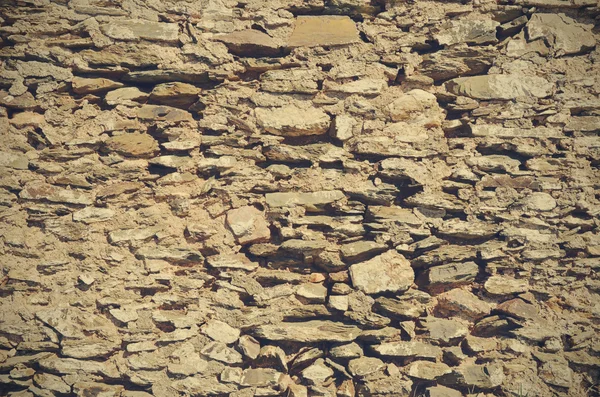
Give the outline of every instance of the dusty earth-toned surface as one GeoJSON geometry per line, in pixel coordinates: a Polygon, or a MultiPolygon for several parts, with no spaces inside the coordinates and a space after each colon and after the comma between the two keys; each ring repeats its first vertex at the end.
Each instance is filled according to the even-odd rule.
{"type": "Polygon", "coordinates": [[[498,396],[509,397],[598,396],[600,380],[600,92],[599,3],[595,0],[496,0],[430,1],[379,0],[1,0],[0,11],[0,395],[108,397],[249,396],[421,397],[498,396]]]}

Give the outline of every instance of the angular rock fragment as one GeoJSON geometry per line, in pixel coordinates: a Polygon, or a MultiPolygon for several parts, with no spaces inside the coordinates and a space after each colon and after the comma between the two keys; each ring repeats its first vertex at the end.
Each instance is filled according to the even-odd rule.
{"type": "Polygon", "coordinates": [[[90,78],[74,77],[72,80],[72,87],[74,92],[78,94],[93,94],[111,90],[123,87],[122,83],[103,78],[90,78]]]}
{"type": "Polygon", "coordinates": [[[247,30],[238,31],[222,35],[216,36],[215,39],[224,43],[232,54],[245,57],[267,57],[278,56],[280,53],[280,48],[274,40],[268,35],[258,30],[250,29],[245,29],[247,30]]]}
{"type": "Polygon", "coordinates": [[[372,349],[378,354],[385,357],[405,357],[421,359],[435,359],[442,355],[442,349],[438,347],[421,342],[411,341],[401,341],[397,342],[388,342],[373,346],[372,349]]]}
{"type": "Polygon", "coordinates": [[[497,43],[496,30],[500,23],[492,20],[454,20],[444,24],[443,23],[441,32],[434,36],[440,44],[445,46],[463,43],[478,45],[497,43]]]}
{"type": "Polygon", "coordinates": [[[195,86],[190,84],[178,82],[169,82],[167,83],[158,84],[149,94],[149,99],[151,102],[175,107],[188,108],[198,100],[198,96],[201,90],[195,86]]]}
{"type": "Polygon", "coordinates": [[[532,16],[526,26],[529,41],[540,40],[544,40],[549,43],[555,51],[557,56],[576,54],[594,48],[597,43],[592,32],[583,25],[578,23],[570,17],[562,13],[544,13],[536,12],[532,16]]]}
{"type": "Polygon", "coordinates": [[[242,245],[253,243],[267,242],[270,238],[271,234],[269,226],[264,217],[263,213],[254,207],[250,206],[246,206],[228,211],[227,216],[227,224],[232,231],[238,243],[242,245]]]}
{"type": "Polygon", "coordinates": [[[258,263],[252,261],[244,254],[239,253],[237,254],[223,254],[212,256],[207,257],[206,260],[208,266],[217,269],[238,269],[248,271],[252,271],[258,268],[258,263]]]}
{"type": "Polygon", "coordinates": [[[343,192],[336,190],[324,191],[300,193],[290,192],[267,193],[265,196],[266,200],[268,206],[273,208],[282,207],[288,207],[301,206],[312,212],[321,210],[325,205],[333,203],[344,198],[343,192]]]}
{"type": "Polygon", "coordinates": [[[392,292],[396,293],[406,291],[412,284],[414,280],[414,273],[408,261],[400,254],[395,251],[391,250],[372,259],[361,263],[355,264],[350,267],[350,276],[354,287],[368,294],[375,294],[385,292],[392,292]]]}
{"type": "Polygon", "coordinates": [[[485,282],[484,287],[486,292],[492,295],[508,295],[525,292],[529,289],[529,283],[525,280],[516,279],[506,276],[496,275],[491,277],[485,282]]]}
{"type": "Polygon", "coordinates": [[[79,205],[91,205],[93,202],[93,197],[90,193],[74,190],[59,188],[49,184],[33,182],[25,186],[25,188],[21,191],[19,195],[22,199],[31,200],[43,200],[55,203],[61,203],[79,205]]]}

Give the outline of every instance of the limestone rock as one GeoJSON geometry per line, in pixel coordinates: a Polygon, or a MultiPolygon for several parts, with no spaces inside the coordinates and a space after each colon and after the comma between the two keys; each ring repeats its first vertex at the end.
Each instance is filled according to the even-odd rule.
{"type": "Polygon", "coordinates": [[[439,44],[447,46],[461,43],[474,44],[480,45],[485,44],[495,43],[499,40],[496,37],[496,30],[500,23],[492,20],[461,20],[457,21],[451,21],[442,25],[442,31],[433,37],[438,40],[439,44]]]}
{"type": "Polygon", "coordinates": [[[352,342],[360,333],[360,329],[354,326],[329,321],[315,320],[299,323],[285,323],[261,325],[254,328],[252,332],[256,337],[274,341],[308,342],[308,343],[319,342],[352,342]]]}
{"type": "Polygon", "coordinates": [[[247,57],[267,57],[279,55],[280,49],[276,42],[268,35],[260,31],[252,29],[248,29],[246,30],[238,31],[222,35],[216,36],[215,39],[224,43],[232,54],[247,57]]]}
{"type": "Polygon", "coordinates": [[[251,206],[247,206],[228,211],[227,216],[227,223],[237,240],[239,244],[244,245],[254,243],[266,242],[269,241],[271,234],[270,230],[262,212],[251,206]]]}
{"type": "Polygon", "coordinates": [[[109,23],[101,26],[102,32],[109,37],[118,40],[141,40],[160,41],[174,43],[178,42],[179,26],[175,23],[167,23],[153,22],[139,19],[135,20],[118,19],[114,19],[109,23]]]}
{"type": "Polygon", "coordinates": [[[509,100],[521,97],[526,97],[545,98],[552,94],[553,85],[544,79],[540,77],[509,75],[482,75],[484,76],[464,77],[458,78],[448,81],[445,86],[448,90],[454,94],[467,96],[475,99],[486,100],[509,100]]]}
{"type": "Polygon", "coordinates": [[[92,94],[111,90],[123,87],[122,83],[103,78],[89,78],[73,77],[72,83],[73,91],[78,94],[92,94]]]}
{"type": "Polygon", "coordinates": [[[401,255],[394,251],[389,251],[370,260],[361,263],[355,264],[350,267],[350,275],[354,287],[368,294],[375,294],[385,292],[402,292],[407,290],[412,284],[414,280],[414,273],[408,261],[401,255]]]}
{"type": "Polygon", "coordinates": [[[584,25],[578,23],[570,17],[562,13],[544,13],[536,12],[532,16],[526,26],[528,35],[528,40],[532,41],[541,39],[547,41],[556,52],[558,56],[565,55],[576,54],[594,48],[597,43],[591,31],[584,25]]]}
{"type": "Polygon", "coordinates": [[[255,115],[257,120],[257,124],[266,131],[275,135],[288,136],[293,136],[320,135],[327,133],[331,122],[330,118],[326,113],[319,109],[315,108],[304,109],[293,105],[287,105],[280,108],[259,108],[255,109],[255,115]]]}
{"type": "Polygon", "coordinates": [[[323,191],[299,193],[289,192],[267,193],[265,197],[268,206],[273,208],[282,207],[289,207],[300,206],[304,207],[309,211],[317,211],[326,205],[342,199],[345,197],[342,191],[334,190],[332,191],[323,191]]]}
{"type": "Polygon", "coordinates": [[[299,16],[296,20],[293,32],[288,40],[287,46],[292,48],[296,47],[333,46],[351,44],[360,41],[358,31],[354,22],[347,16],[330,16],[299,16]]]}
{"type": "Polygon", "coordinates": [[[509,295],[518,293],[525,292],[529,289],[529,283],[525,280],[515,279],[510,277],[497,275],[491,277],[485,282],[484,287],[486,292],[492,295],[509,295]]]}

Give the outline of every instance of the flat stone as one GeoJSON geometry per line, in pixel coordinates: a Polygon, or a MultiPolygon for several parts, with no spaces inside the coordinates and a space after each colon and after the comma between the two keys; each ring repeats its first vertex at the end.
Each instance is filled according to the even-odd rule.
{"type": "Polygon", "coordinates": [[[215,360],[220,361],[227,364],[241,364],[243,360],[241,354],[234,350],[226,346],[224,343],[215,341],[207,344],[200,350],[201,354],[211,359],[215,360]]]}
{"type": "Polygon", "coordinates": [[[32,182],[26,185],[24,189],[19,193],[20,198],[28,200],[44,200],[56,203],[60,203],[80,205],[91,205],[93,202],[93,196],[88,192],[59,188],[49,184],[32,182]]]}
{"type": "Polygon", "coordinates": [[[529,41],[539,40],[543,40],[549,43],[558,56],[564,55],[577,54],[595,47],[596,41],[592,29],[592,25],[587,26],[579,23],[562,13],[548,13],[534,12],[526,26],[529,41]]]}
{"type": "Polygon", "coordinates": [[[349,306],[349,299],[347,295],[330,295],[329,298],[328,303],[328,307],[333,308],[331,309],[338,310],[344,312],[348,310],[349,306]]]}
{"type": "Polygon", "coordinates": [[[352,375],[356,377],[361,378],[366,376],[377,372],[383,369],[386,365],[383,361],[377,358],[373,357],[363,357],[365,356],[348,361],[348,370],[352,375]]]}
{"type": "Polygon", "coordinates": [[[0,151],[0,167],[6,167],[19,170],[28,170],[29,161],[26,155],[18,153],[12,152],[8,152],[0,151]]]}
{"type": "Polygon", "coordinates": [[[312,320],[300,323],[284,323],[260,325],[255,327],[252,332],[256,337],[273,341],[285,341],[311,343],[318,342],[351,342],[361,333],[360,329],[354,326],[344,324],[335,322],[318,320],[312,320]]]}
{"type": "Polygon", "coordinates": [[[30,110],[38,107],[38,104],[34,97],[30,92],[26,92],[23,94],[14,96],[10,94],[6,91],[0,90],[0,105],[10,109],[26,110],[30,110]]]}
{"type": "Polygon", "coordinates": [[[433,317],[428,317],[425,319],[420,321],[420,325],[428,334],[427,338],[431,341],[433,341],[441,345],[451,345],[464,338],[468,333],[469,329],[466,322],[459,321],[454,319],[437,318],[433,317]]]}
{"type": "Polygon", "coordinates": [[[243,386],[258,387],[271,387],[278,386],[280,383],[284,374],[273,369],[267,368],[258,368],[254,369],[246,369],[243,371],[240,384],[243,386]]]}
{"type": "Polygon", "coordinates": [[[77,396],[82,396],[80,397],[95,395],[95,396],[110,397],[120,397],[123,390],[124,390],[124,386],[120,385],[110,385],[102,383],[90,382],[78,382],[73,384],[73,393],[77,396]]]}
{"type": "Polygon", "coordinates": [[[254,112],[256,117],[258,126],[266,131],[275,135],[288,136],[296,136],[319,135],[326,134],[332,121],[328,115],[318,108],[312,107],[306,109],[300,108],[294,105],[288,105],[278,108],[256,108],[254,112]]]}
{"type": "Polygon", "coordinates": [[[330,46],[343,45],[360,42],[358,31],[354,22],[347,16],[330,16],[299,16],[296,20],[293,33],[288,40],[287,46],[292,48],[299,47],[330,46]]]}
{"type": "Polygon", "coordinates": [[[462,285],[470,284],[475,278],[479,272],[479,266],[474,262],[464,262],[462,263],[453,263],[445,265],[437,266],[432,267],[425,272],[424,276],[427,281],[427,288],[433,290],[456,287],[462,285]]]}
{"type": "Polygon", "coordinates": [[[439,378],[452,372],[451,368],[447,365],[443,363],[439,363],[427,361],[414,361],[407,366],[406,370],[406,374],[411,377],[424,380],[434,381],[439,379],[439,378]]]}
{"type": "Polygon", "coordinates": [[[306,208],[309,212],[319,211],[326,205],[342,199],[345,197],[344,193],[338,190],[333,190],[329,191],[324,191],[300,193],[294,192],[287,192],[267,193],[265,196],[267,205],[272,208],[301,206],[306,208]]]}
{"type": "Polygon", "coordinates": [[[170,106],[186,108],[197,102],[201,89],[191,84],[179,82],[169,82],[156,85],[149,95],[149,99],[151,102],[170,106]]]}
{"type": "Polygon", "coordinates": [[[195,167],[196,162],[193,158],[188,156],[170,155],[165,155],[152,158],[149,162],[150,164],[177,170],[190,169],[195,167]]]}
{"type": "Polygon", "coordinates": [[[485,390],[494,388],[502,384],[504,377],[503,366],[500,364],[494,363],[484,364],[485,365],[473,364],[465,364],[455,368],[449,377],[456,380],[450,383],[470,387],[477,387],[485,390]]]}
{"type": "Polygon", "coordinates": [[[495,310],[499,312],[516,318],[525,320],[528,319],[532,320],[537,319],[539,315],[537,309],[533,304],[527,303],[521,299],[517,298],[500,303],[495,310]]]}
{"type": "Polygon", "coordinates": [[[228,211],[226,219],[227,224],[235,236],[238,243],[242,245],[264,242],[269,242],[271,235],[269,225],[265,219],[264,213],[252,206],[247,206],[228,211]]]}
{"type": "Polygon", "coordinates": [[[176,23],[167,23],[155,22],[138,19],[134,20],[118,19],[112,19],[110,23],[102,25],[100,28],[105,35],[113,39],[120,40],[139,40],[160,41],[172,43],[177,43],[179,34],[179,25],[176,23]]]}
{"type": "Polygon", "coordinates": [[[270,57],[280,55],[280,48],[274,40],[268,35],[258,30],[251,29],[247,29],[223,35],[216,36],[214,39],[222,42],[226,45],[230,53],[240,56],[247,57],[270,57]]]}
{"type": "Polygon", "coordinates": [[[168,106],[152,105],[144,105],[137,109],[137,117],[140,119],[150,121],[163,121],[177,123],[175,122],[193,121],[192,115],[188,112],[184,110],[168,106]]]}
{"type": "Polygon", "coordinates": [[[204,261],[204,258],[200,252],[188,248],[170,247],[149,246],[147,247],[142,247],[136,251],[135,256],[141,259],[161,259],[168,262],[181,263],[200,263],[204,261]]]}
{"type": "Polygon", "coordinates": [[[363,356],[363,349],[357,343],[353,342],[351,343],[342,345],[334,347],[329,350],[329,355],[334,358],[347,359],[357,358],[363,356]]]}
{"type": "Polygon", "coordinates": [[[202,332],[213,340],[227,344],[231,344],[235,342],[239,339],[240,335],[240,330],[232,327],[228,324],[218,320],[209,320],[202,328],[202,332]]]}
{"type": "Polygon", "coordinates": [[[393,298],[383,296],[376,299],[374,307],[375,311],[382,313],[388,317],[393,318],[405,319],[406,318],[418,318],[423,314],[431,301],[431,296],[425,292],[422,291],[410,289],[401,295],[393,298]]]}
{"type": "Polygon", "coordinates": [[[334,371],[330,367],[326,365],[323,359],[319,358],[311,365],[304,369],[301,373],[302,377],[310,384],[317,385],[324,383],[333,377],[334,371]]]}
{"type": "Polygon", "coordinates": [[[206,258],[207,265],[213,268],[220,269],[239,269],[247,271],[252,271],[258,268],[259,264],[250,260],[247,256],[241,253],[234,254],[221,254],[213,256],[210,256],[206,258]]]}
{"type": "Polygon", "coordinates": [[[44,390],[57,393],[66,394],[71,393],[71,386],[66,383],[61,377],[51,374],[38,372],[34,376],[34,384],[44,390]]]}
{"type": "Polygon", "coordinates": [[[483,76],[464,77],[453,79],[449,81],[445,84],[447,90],[456,95],[460,95],[482,100],[510,100],[522,97],[526,97],[545,98],[552,94],[553,88],[553,84],[541,77],[517,75],[481,75],[483,76]]]}
{"type": "Polygon", "coordinates": [[[444,221],[438,229],[439,234],[445,237],[448,237],[466,240],[475,239],[488,239],[494,236],[499,231],[498,227],[484,222],[470,221],[463,221],[456,219],[452,219],[447,221],[444,221]]]}
{"type": "Polygon", "coordinates": [[[306,283],[301,285],[300,285],[296,291],[296,295],[304,301],[308,303],[325,303],[327,296],[327,288],[323,284],[317,283],[306,283]]]}
{"type": "Polygon", "coordinates": [[[378,354],[385,357],[418,358],[416,359],[436,359],[442,355],[442,349],[436,346],[421,342],[415,341],[398,341],[394,342],[388,342],[373,346],[372,349],[378,354]]]}
{"type": "Polygon", "coordinates": [[[480,299],[469,291],[461,289],[453,289],[437,296],[438,303],[435,310],[447,317],[456,316],[464,318],[473,321],[477,320],[489,314],[492,308],[490,304],[480,299]]]}
{"type": "Polygon", "coordinates": [[[424,222],[414,214],[412,210],[395,206],[374,206],[370,205],[367,210],[366,215],[368,219],[378,222],[391,222],[412,227],[420,227],[424,222]]]}
{"type": "Polygon", "coordinates": [[[544,127],[542,126],[528,129],[520,128],[503,127],[502,125],[490,124],[471,124],[469,127],[472,135],[476,137],[497,138],[513,139],[514,138],[542,138],[546,139],[553,138],[566,138],[561,129],[552,127],[544,127]]]}
{"type": "Polygon", "coordinates": [[[534,211],[539,211],[544,212],[551,211],[556,208],[557,204],[556,201],[550,194],[542,192],[535,192],[530,194],[520,201],[520,202],[526,209],[534,211]]]}
{"type": "Polygon", "coordinates": [[[485,291],[490,294],[500,296],[515,294],[525,292],[529,289],[529,284],[527,280],[521,279],[516,279],[506,276],[496,275],[488,278],[484,285],[485,291]]]}
{"type": "Polygon", "coordinates": [[[358,241],[341,245],[340,249],[340,253],[345,260],[354,262],[364,260],[371,256],[375,254],[381,253],[387,249],[386,245],[377,243],[373,241],[358,240],[358,241]]]}
{"type": "Polygon", "coordinates": [[[74,212],[72,216],[74,222],[82,222],[88,224],[106,221],[110,219],[115,215],[114,211],[108,208],[87,207],[79,211],[74,212]]]}
{"type": "Polygon", "coordinates": [[[139,88],[135,87],[123,87],[125,88],[120,88],[110,91],[106,94],[104,99],[107,104],[113,106],[124,104],[130,104],[134,105],[138,102],[144,102],[149,96],[149,94],[140,90],[139,88]]]}
{"type": "Polygon", "coordinates": [[[130,134],[124,134],[111,137],[105,143],[106,148],[111,151],[127,156],[136,157],[151,157],[159,153],[159,149],[158,142],[151,136],[147,134],[142,134],[132,133],[130,134]]]}
{"type": "Polygon", "coordinates": [[[367,261],[352,265],[350,268],[350,276],[354,287],[368,294],[375,294],[383,292],[404,292],[411,286],[414,280],[414,272],[409,261],[395,251],[391,250],[387,252],[367,261]]]}
{"type": "Polygon", "coordinates": [[[216,377],[207,377],[200,375],[186,377],[182,379],[174,381],[170,384],[173,388],[168,389],[170,393],[174,390],[176,392],[169,395],[177,395],[174,393],[180,393],[186,395],[210,396],[215,395],[228,395],[238,390],[238,387],[234,385],[222,382],[216,377]]]}
{"type": "Polygon", "coordinates": [[[72,87],[74,92],[78,94],[93,94],[107,91],[123,87],[122,83],[114,81],[104,78],[84,78],[75,76],[71,81],[72,87]]]}
{"type": "Polygon", "coordinates": [[[428,387],[426,393],[426,397],[461,397],[464,395],[458,390],[453,389],[440,385],[428,387]]]}
{"type": "Polygon", "coordinates": [[[113,231],[108,234],[108,241],[112,244],[118,244],[122,242],[142,241],[147,240],[153,237],[160,229],[153,227],[149,228],[144,228],[122,229],[113,231]]]}
{"type": "Polygon", "coordinates": [[[478,168],[483,171],[492,172],[504,172],[508,173],[517,171],[521,163],[520,161],[512,158],[508,156],[500,155],[488,155],[486,156],[472,157],[466,160],[467,165],[478,168]]]}
{"type": "Polygon", "coordinates": [[[442,31],[433,37],[438,40],[440,45],[448,46],[462,43],[478,45],[490,44],[498,42],[496,35],[496,29],[501,23],[491,20],[482,20],[464,19],[462,20],[452,20],[442,24],[442,31]]]}

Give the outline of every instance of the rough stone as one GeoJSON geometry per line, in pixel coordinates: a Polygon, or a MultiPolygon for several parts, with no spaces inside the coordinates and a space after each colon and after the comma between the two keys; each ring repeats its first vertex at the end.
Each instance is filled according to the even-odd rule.
{"type": "Polygon", "coordinates": [[[258,126],[266,131],[275,135],[288,136],[293,137],[297,136],[320,135],[327,133],[331,123],[330,117],[320,109],[314,108],[303,109],[293,105],[288,105],[283,107],[270,109],[260,108],[255,109],[255,114],[258,126]]]}
{"type": "Polygon", "coordinates": [[[299,16],[296,20],[293,32],[288,40],[287,46],[292,48],[296,47],[333,46],[343,45],[355,43],[359,41],[358,31],[354,22],[348,16],[299,16]]]}
{"type": "Polygon", "coordinates": [[[408,261],[401,255],[394,251],[389,251],[370,260],[350,266],[350,275],[354,287],[368,294],[375,294],[385,292],[392,292],[396,293],[406,291],[412,284],[414,280],[414,273],[408,261]]]}

